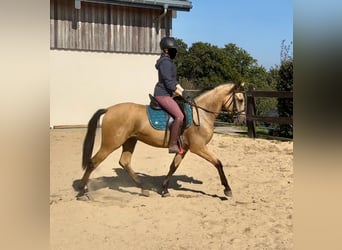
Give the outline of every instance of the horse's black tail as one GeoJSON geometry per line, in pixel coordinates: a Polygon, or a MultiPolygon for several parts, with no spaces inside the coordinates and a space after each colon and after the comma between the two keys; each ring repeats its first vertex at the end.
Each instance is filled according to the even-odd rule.
{"type": "Polygon", "coordinates": [[[84,140],[83,147],[82,163],[82,167],[84,170],[92,166],[91,160],[92,154],[95,138],[96,133],[96,129],[98,125],[98,122],[101,116],[102,115],[107,112],[107,109],[99,109],[92,117],[89,121],[88,126],[87,132],[84,140]]]}

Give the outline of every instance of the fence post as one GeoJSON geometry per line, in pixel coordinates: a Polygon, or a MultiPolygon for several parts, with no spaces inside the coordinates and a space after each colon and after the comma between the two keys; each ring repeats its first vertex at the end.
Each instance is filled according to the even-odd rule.
{"type": "MultiPolygon", "coordinates": [[[[256,113],[256,107],[255,100],[253,95],[247,95],[247,116],[246,121],[248,132],[248,136],[251,138],[255,138],[256,136],[255,128],[255,124],[254,120],[251,120],[247,119],[251,116],[254,116],[256,113]]],[[[254,91],[255,89],[255,87],[251,85],[250,85],[248,89],[248,91],[254,91]]]]}

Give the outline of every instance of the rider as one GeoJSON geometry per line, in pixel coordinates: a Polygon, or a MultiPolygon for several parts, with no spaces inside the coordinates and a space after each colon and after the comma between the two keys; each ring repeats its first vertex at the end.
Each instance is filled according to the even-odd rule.
{"type": "Polygon", "coordinates": [[[181,110],[176,102],[172,97],[174,95],[178,95],[182,96],[183,90],[184,90],[181,86],[177,81],[177,72],[176,67],[173,60],[176,56],[177,52],[177,45],[175,39],[172,37],[163,37],[160,42],[160,47],[162,51],[160,57],[157,61],[155,66],[158,71],[158,81],[154,89],[154,96],[162,108],[172,116],[174,120],[171,127],[169,146],[169,153],[178,153],[179,151],[177,144],[177,141],[180,134],[184,116],[181,110]]]}

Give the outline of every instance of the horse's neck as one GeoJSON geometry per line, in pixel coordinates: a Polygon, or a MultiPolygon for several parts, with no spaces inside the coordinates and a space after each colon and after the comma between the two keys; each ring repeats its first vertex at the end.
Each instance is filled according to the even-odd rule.
{"type": "Polygon", "coordinates": [[[208,122],[213,124],[215,120],[222,108],[222,102],[223,96],[220,96],[223,94],[216,93],[218,92],[214,90],[206,93],[196,98],[195,101],[197,106],[201,107],[206,110],[203,114],[208,122]]]}

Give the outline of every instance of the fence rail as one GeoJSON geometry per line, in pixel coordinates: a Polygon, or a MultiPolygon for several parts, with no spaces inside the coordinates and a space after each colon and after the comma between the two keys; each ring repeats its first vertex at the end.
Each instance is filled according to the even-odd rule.
{"type": "Polygon", "coordinates": [[[293,99],[293,91],[263,91],[257,90],[251,85],[249,89],[246,93],[247,105],[246,119],[246,123],[248,131],[248,135],[251,139],[256,137],[255,126],[255,121],[259,121],[271,123],[284,124],[293,124],[293,120],[292,116],[290,117],[280,117],[260,116],[256,115],[256,105],[255,98],[263,97],[278,98],[286,98],[293,99]]]}

